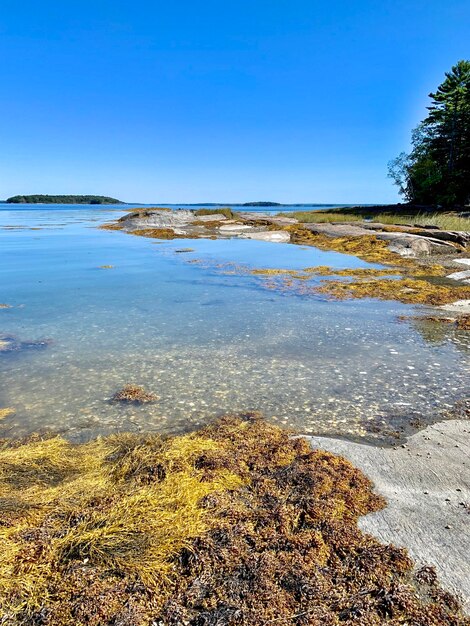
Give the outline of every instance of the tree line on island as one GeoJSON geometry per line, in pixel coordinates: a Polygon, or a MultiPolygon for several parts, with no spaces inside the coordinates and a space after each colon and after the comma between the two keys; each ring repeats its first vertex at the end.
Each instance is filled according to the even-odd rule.
{"type": "Polygon", "coordinates": [[[123,202],[111,197],[95,195],[45,195],[38,194],[34,195],[20,195],[12,196],[5,201],[9,203],[21,204],[26,203],[35,204],[33,203],[54,204],[124,204],[123,202]]]}

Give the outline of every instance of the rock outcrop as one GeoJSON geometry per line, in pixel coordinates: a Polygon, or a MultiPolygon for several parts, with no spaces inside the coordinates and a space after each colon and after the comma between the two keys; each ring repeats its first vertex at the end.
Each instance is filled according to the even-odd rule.
{"type": "Polygon", "coordinates": [[[408,257],[427,256],[431,254],[445,254],[455,250],[454,244],[448,241],[444,241],[432,236],[425,236],[419,235],[405,231],[383,231],[373,226],[366,224],[357,225],[354,223],[310,223],[302,225],[307,229],[316,234],[321,234],[331,237],[357,237],[374,235],[377,239],[387,241],[391,250],[403,256],[408,257]]]}
{"type": "Polygon", "coordinates": [[[412,436],[407,443],[394,449],[377,447],[325,437],[308,437],[313,447],[327,450],[345,457],[372,479],[377,492],[386,497],[389,505],[382,510],[361,518],[359,522],[361,529],[376,536],[379,540],[406,547],[417,563],[435,566],[442,584],[463,598],[466,608],[470,611],[470,579],[468,561],[470,550],[469,518],[470,486],[468,476],[468,460],[470,452],[470,429],[468,421],[453,420],[433,425],[412,436]]]}

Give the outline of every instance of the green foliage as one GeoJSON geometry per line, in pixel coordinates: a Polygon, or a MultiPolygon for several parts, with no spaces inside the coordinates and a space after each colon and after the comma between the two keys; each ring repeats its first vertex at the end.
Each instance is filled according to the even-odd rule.
{"type": "Polygon", "coordinates": [[[25,203],[64,204],[123,204],[122,202],[114,198],[104,196],[88,195],[44,195],[38,194],[36,195],[19,195],[8,198],[6,202],[9,203],[25,203]]]}
{"type": "Polygon", "coordinates": [[[242,206],[247,207],[263,207],[278,206],[282,206],[282,204],[280,203],[268,201],[256,201],[254,202],[248,202],[243,204],[242,206]]]}
{"type": "Polygon", "coordinates": [[[218,215],[216,214],[224,215],[228,219],[232,219],[236,217],[236,214],[228,207],[224,208],[208,209],[200,209],[195,211],[195,215],[197,216],[218,215]]]}
{"type": "Polygon", "coordinates": [[[408,155],[403,153],[389,163],[389,175],[398,186],[401,194],[410,202],[425,204],[437,204],[445,206],[461,206],[470,202],[470,61],[460,60],[446,75],[445,79],[435,92],[428,95],[432,101],[428,108],[429,114],[412,133],[412,152],[408,155]]]}

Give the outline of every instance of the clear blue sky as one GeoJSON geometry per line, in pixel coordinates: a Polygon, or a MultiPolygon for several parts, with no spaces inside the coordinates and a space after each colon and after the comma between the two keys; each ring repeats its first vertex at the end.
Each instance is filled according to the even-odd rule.
{"type": "Polygon", "coordinates": [[[470,0],[197,0],[164,1],[120,0],[0,0],[0,198],[19,193],[92,193],[110,195],[129,201],[174,202],[270,200],[285,202],[393,202],[399,197],[386,174],[387,161],[409,146],[410,129],[424,116],[428,92],[437,86],[446,70],[460,58],[470,58],[470,0]]]}

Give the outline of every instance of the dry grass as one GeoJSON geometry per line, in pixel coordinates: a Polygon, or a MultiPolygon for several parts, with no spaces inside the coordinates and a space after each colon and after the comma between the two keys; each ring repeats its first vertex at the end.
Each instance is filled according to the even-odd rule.
{"type": "Polygon", "coordinates": [[[303,211],[288,213],[280,213],[279,215],[285,217],[292,217],[303,223],[333,223],[342,222],[344,223],[362,221],[366,218],[379,223],[394,225],[423,226],[437,227],[444,230],[459,231],[470,231],[470,218],[466,217],[462,217],[455,213],[419,213],[401,214],[385,212],[378,213],[364,208],[361,213],[356,213],[341,209],[334,211],[303,211]]]}
{"type": "Polygon", "coordinates": [[[470,218],[462,217],[458,215],[450,213],[425,213],[414,215],[401,215],[385,213],[380,213],[373,218],[373,222],[395,225],[406,225],[419,226],[423,227],[428,226],[437,227],[444,230],[457,231],[470,231],[470,218]]]}
{"type": "Polygon", "coordinates": [[[277,216],[297,219],[300,223],[332,223],[341,222],[346,223],[351,222],[362,221],[363,217],[352,214],[344,214],[331,212],[315,211],[299,211],[297,212],[279,213],[277,216]]]}
{"type": "Polygon", "coordinates": [[[411,562],[405,551],[379,542],[357,529],[358,516],[380,509],[385,502],[373,493],[370,481],[343,458],[321,451],[312,451],[307,442],[252,416],[243,419],[228,417],[196,433],[177,437],[117,435],[76,447],[59,438],[17,444],[5,442],[0,452],[0,546],[0,623],[12,626],[173,626],[257,626],[274,623],[283,626],[354,626],[410,625],[417,626],[469,626],[454,598],[439,589],[435,576],[424,570],[414,579],[411,562]]]}
{"type": "Polygon", "coordinates": [[[132,211],[119,218],[120,222],[126,220],[130,217],[148,216],[155,212],[171,212],[173,209],[166,207],[159,207],[144,207],[140,208],[132,209],[132,211]]]}
{"type": "Polygon", "coordinates": [[[142,386],[132,384],[128,384],[114,394],[111,400],[114,402],[133,403],[139,404],[152,402],[158,399],[158,396],[152,393],[147,392],[142,386]]]}
{"type": "Polygon", "coordinates": [[[137,212],[144,213],[150,211],[170,212],[174,209],[167,207],[146,207],[144,208],[135,210],[132,212],[137,212]]]}

